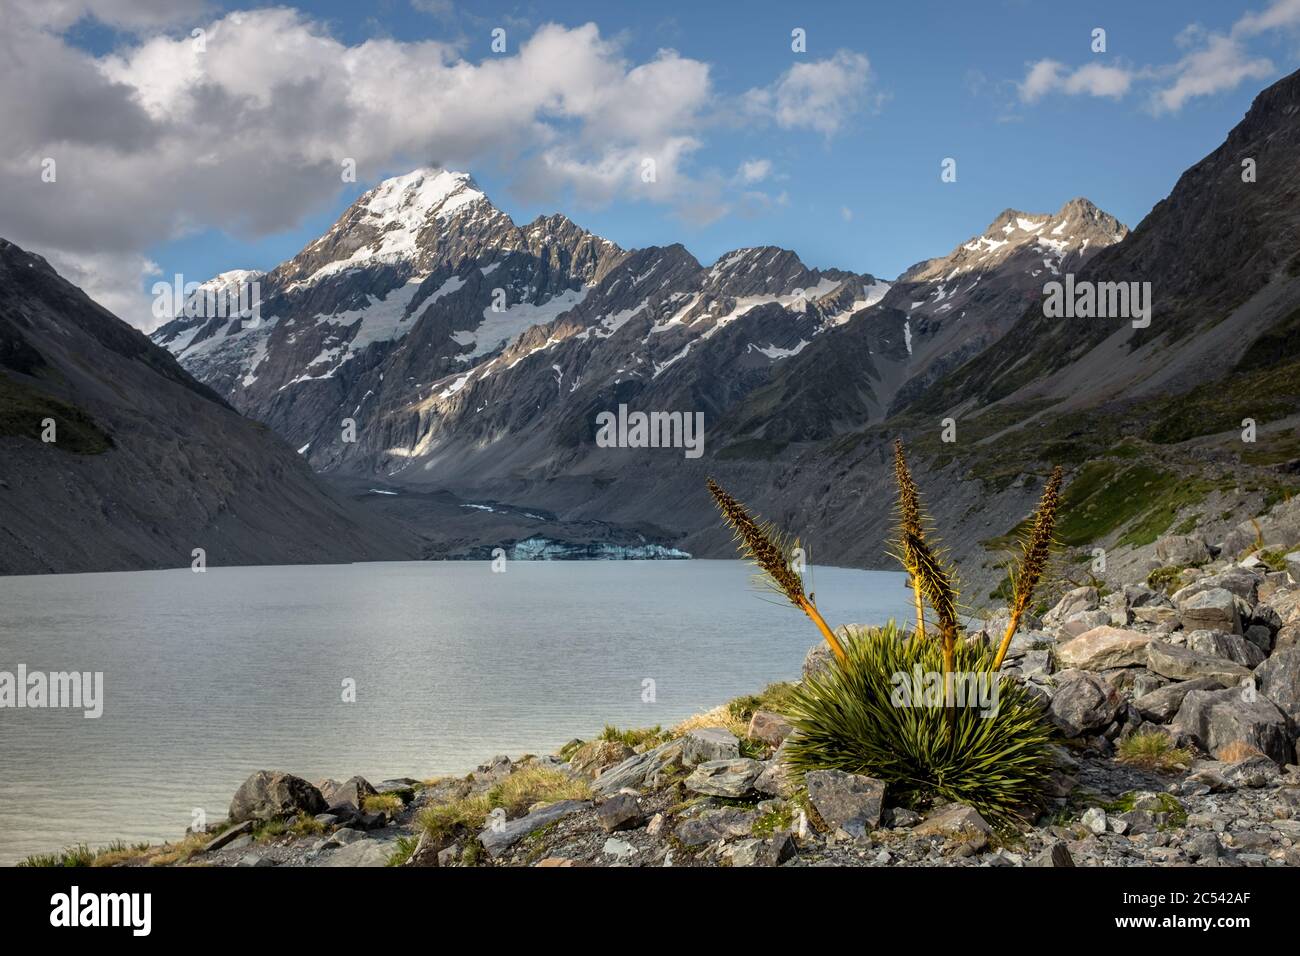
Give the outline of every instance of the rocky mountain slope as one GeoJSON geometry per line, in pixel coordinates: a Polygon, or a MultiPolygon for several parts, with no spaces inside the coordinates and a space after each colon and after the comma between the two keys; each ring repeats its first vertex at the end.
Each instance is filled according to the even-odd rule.
{"type": "MultiPolygon", "coordinates": [[[[515,545],[533,535],[588,544],[594,524],[639,531],[614,535],[621,547],[645,540],[671,548],[683,530],[675,509],[649,502],[650,491],[625,494],[638,476],[655,484],[690,466],[680,451],[597,447],[596,416],[624,405],[635,410],[704,414],[706,462],[722,447],[768,436],[740,420],[778,420],[764,404],[777,389],[796,388],[815,399],[797,436],[783,430],[781,443],[851,431],[882,417],[897,390],[935,376],[961,355],[997,338],[1006,327],[1007,302],[1021,302],[1043,276],[1070,266],[1124,235],[1123,226],[1082,199],[1069,203],[1055,217],[1005,212],[985,232],[945,257],[917,265],[894,286],[866,274],[807,268],[793,252],[770,246],[737,250],[704,267],[679,245],[626,251],[554,215],[517,228],[464,174],[421,169],[382,183],[353,203],[328,233],[259,281],[261,321],[202,314],[179,317],[152,337],[240,410],[276,428],[318,468],[349,488],[381,481],[387,498],[373,503],[426,532],[435,555],[472,554],[491,544],[515,545]],[[476,525],[430,520],[431,495],[453,492],[467,502],[510,502],[518,514],[550,512],[552,524],[503,522],[504,509],[478,514],[476,525]]],[[[227,274],[204,286],[222,290],[254,274],[227,274]]]]}
{"type": "Polygon", "coordinates": [[[302,460],[265,426],[240,416],[209,388],[193,379],[170,355],[67,283],[42,259],[0,239],[0,563],[0,573],[33,573],[189,567],[194,549],[203,548],[208,564],[305,563],[410,557],[417,553],[413,539],[401,528],[360,511],[322,486],[302,460]]]}
{"type": "MultiPolygon", "coordinates": [[[[347,210],[331,232],[264,278],[263,325],[180,320],[155,334],[198,377],[300,446],[315,467],[348,482],[377,478],[392,482],[383,508],[418,523],[424,496],[441,491],[567,522],[654,526],[659,543],[708,557],[732,553],[702,486],[707,473],[814,546],[821,561],[879,567],[891,514],[883,487],[892,438],[907,437],[934,512],[980,597],[998,576],[998,557],[1052,462],[1071,470],[1064,543],[1085,553],[1102,546],[1119,569],[1147,560],[1160,534],[1195,526],[1220,545],[1240,521],[1288,494],[1300,472],[1296,382],[1300,295],[1295,169],[1300,122],[1300,73],[1264,90],[1222,147],[1189,169],[1133,233],[1084,199],[1070,200],[1054,215],[1004,211],[979,235],[887,284],[863,274],[808,269],[788,250],[741,249],[703,267],[679,245],[626,252],[556,216],[517,228],[464,175],[424,170],[382,184],[347,210]],[[1079,282],[1151,282],[1153,321],[1136,329],[1130,317],[1053,319],[1044,313],[1045,284],[1071,276],[1079,282]],[[597,416],[624,405],[633,411],[703,413],[707,440],[699,460],[676,448],[600,447],[597,416]],[[342,418],[356,419],[356,442],[341,439],[342,418]],[[956,441],[939,440],[944,419],[955,422],[956,441]],[[1259,433],[1242,442],[1248,421],[1259,433]]],[[[451,554],[471,543],[514,545],[530,534],[564,533],[557,525],[503,526],[485,514],[479,532],[458,525],[454,542],[432,527],[428,554],[451,554]]]]}
{"type": "Polygon", "coordinates": [[[571,448],[588,439],[588,408],[638,395],[646,408],[691,407],[713,417],[768,378],[772,368],[883,295],[888,286],[867,275],[809,269],[790,251],[770,247],[738,250],[706,268],[679,245],[628,252],[556,215],[519,227],[492,205],[465,174],[427,169],[385,181],[353,203],[327,234],[260,280],[262,323],[199,316],[178,318],[153,334],[189,370],[241,409],[278,429],[321,470],[411,478],[426,470],[446,481],[468,455],[478,473],[544,465],[547,445],[571,448]],[[342,419],[356,422],[356,442],[343,440],[342,419]]]}

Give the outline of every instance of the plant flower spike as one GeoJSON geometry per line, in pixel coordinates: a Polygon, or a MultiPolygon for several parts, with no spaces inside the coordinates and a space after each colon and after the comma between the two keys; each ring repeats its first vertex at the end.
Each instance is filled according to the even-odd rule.
{"type": "Polygon", "coordinates": [[[1000,668],[1021,618],[1043,573],[1047,566],[1053,544],[1053,530],[1060,500],[1059,494],[1062,481],[1062,469],[1057,465],[1046,484],[1030,530],[1023,538],[1021,563],[1014,575],[1014,594],[1009,610],[1009,622],[991,669],[995,672],[1000,668]]]}
{"type": "Polygon", "coordinates": [[[805,613],[816,625],[838,660],[842,662],[846,659],[844,650],[809,596],[805,594],[801,578],[790,566],[784,538],[770,522],[759,524],[748,512],[744,505],[722,488],[710,477],[706,483],[724,518],[733,531],[740,549],[759,569],[768,585],[805,613]]]}

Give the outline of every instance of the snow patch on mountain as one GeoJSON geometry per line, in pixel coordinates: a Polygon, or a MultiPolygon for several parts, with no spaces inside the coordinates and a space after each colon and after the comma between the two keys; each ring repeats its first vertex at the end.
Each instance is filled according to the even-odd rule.
{"type": "Polygon", "coordinates": [[[469,354],[460,356],[463,360],[473,360],[512,342],[531,327],[549,323],[582,302],[590,289],[585,286],[581,289],[565,291],[540,304],[526,303],[516,303],[499,312],[489,306],[483,310],[483,321],[473,331],[458,333],[457,343],[467,347],[472,340],[476,345],[469,354]],[[473,337],[467,340],[466,335],[473,337]]]}

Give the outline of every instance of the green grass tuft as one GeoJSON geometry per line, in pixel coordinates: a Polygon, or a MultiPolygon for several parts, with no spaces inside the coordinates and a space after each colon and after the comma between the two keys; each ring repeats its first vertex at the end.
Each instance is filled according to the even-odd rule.
{"type": "Polygon", "coordinates": [[[1170,773],[1188,768],[1193,760],[1192,750],[1185,748],[1178,748],[1167,734],[1160,730],[1135,734],[1118,742],[1116,759],[1121,763],[1163,773],[1170,773]]]}

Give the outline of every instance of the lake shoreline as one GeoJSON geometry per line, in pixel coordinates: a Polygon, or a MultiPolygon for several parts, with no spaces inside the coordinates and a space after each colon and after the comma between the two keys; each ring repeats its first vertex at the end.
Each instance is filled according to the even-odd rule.
{"type": "MultiPolygon", "coordinates": [[[[781,711],[790,685],[778,683],[665,729],[607,730],[593,740],[573,739],[554,754],[491,758],[463,778],[307,781],[282,771],[262,771],[246,780],[231,801],[230,819],[188,834],[178,845],[145,851],[122,847],[93,862],[123,865],[296,866],[1046,866],[1189,865],[1300,866],[1300,768],[1296,719],[1300,712],[1300,552],[1287,554],[1281,571],[1256,555],[1166,567],[1150,576],[1169,587],[1134,584],[1105,594],[1090,585],[1069,590],[1042,618],[1029,617],[1013,641],[1002,673],[1035,689],[1060,737],[1045,798],[1035,817],[1012,828],[994,827],[970,806],[940,802],[917,808],[897,804],[881,781],[828,770],[815,790],[801,788],[780,759],[792,726],[781,711]],[[1135,740],[1165,739],[1154,756],[1135,740]]],[[[825,644],[807,653],[799,680],[830,663],[825,644]]],[[[967,635],[992,645],[1005,623],[994,618],[967,635]]]]}

